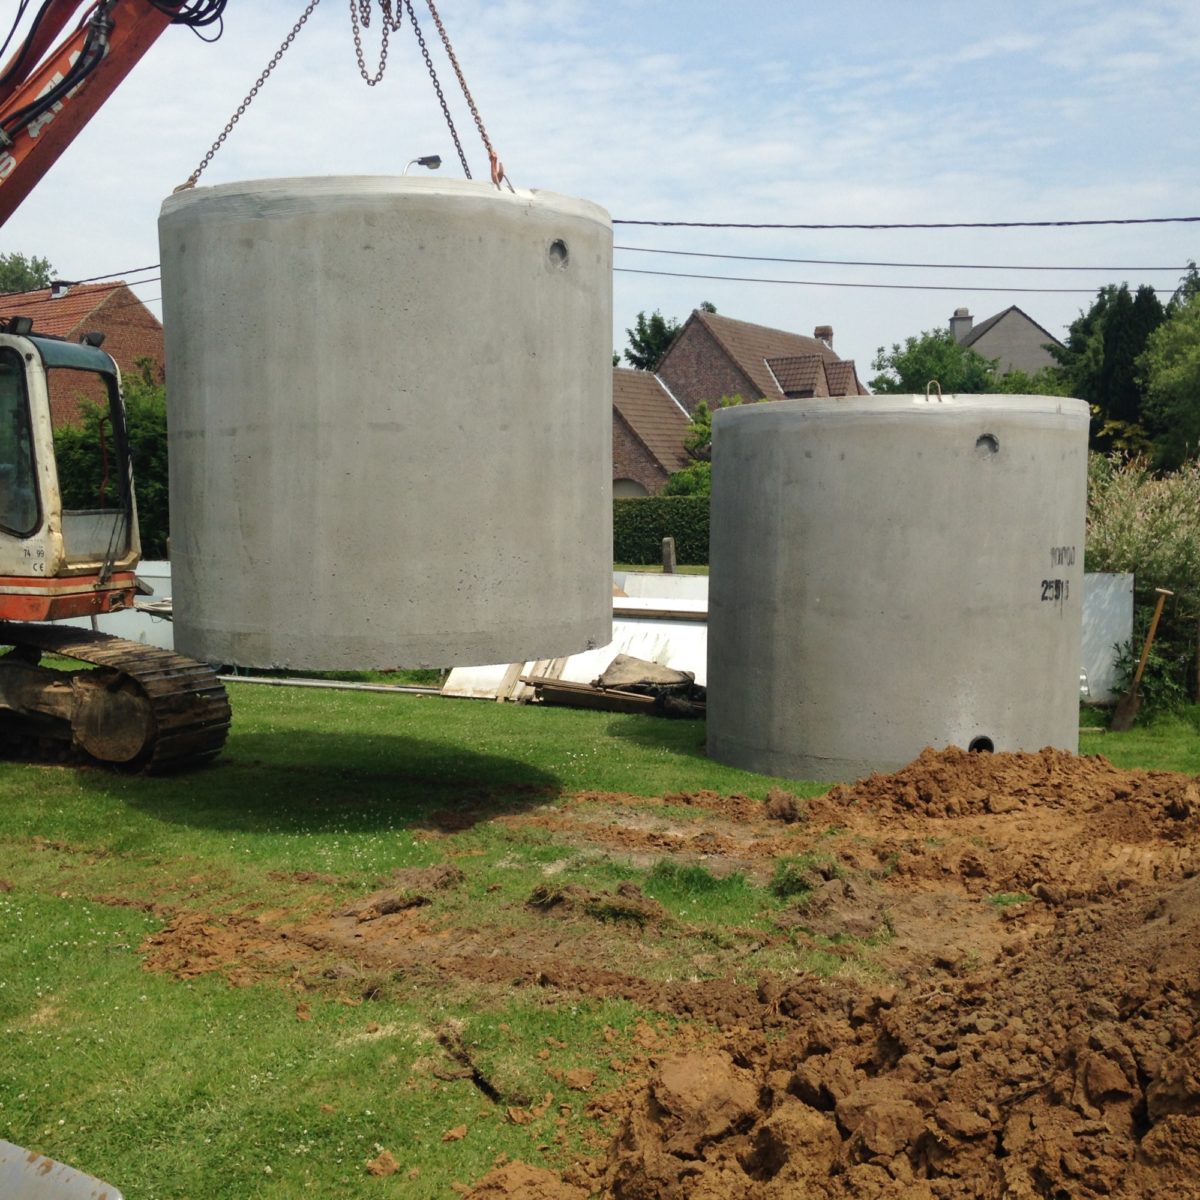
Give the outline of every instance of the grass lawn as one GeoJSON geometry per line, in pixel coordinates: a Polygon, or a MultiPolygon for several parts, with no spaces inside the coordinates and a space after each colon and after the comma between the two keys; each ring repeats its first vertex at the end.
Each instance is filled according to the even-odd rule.
{"type": "MultiPolygon", "coordinates": [[[[562,798],[589,791],[649,796],[710,790],[761,798],[780,783],[799,797],[819,795],[823,785],[773,780],[711,763],[703,756],[703,723],[411,696],[230,685],[236,720],[225,759],[211,770],[177,778],[123,777],[87,769],[0,765],[0,1136],[98,1175],[135,1200],[316,1196],[439,1198],[483,1175],[500,1154],[561,1165],[600,1136],[571,1072],[594,1071],[596,1092],[616,1083],[613,1054],[655,1015],[626,1000],[555,1002],[539,987],[434,986],[417,970],[366,987],[260,970],[253,983],[231,987],[231,974],[207,973],[199,944],[193,970],[173,974],[145,969],[145,942],[179,913],[284,926],[300,912],[330,911],[376,888],[392,871],[451,863],[466,873],[465,886],[421,910],[427,924],[473,930],[484,942],[502,904],[519,902],[566,865],[569,879],[604,889],[632,879],[674,922],[662,937],[633,929],[623,943],[626,953],[658,956],[646,969],[667,978],[679,971],[679,946],[728,953],[731,926],[754,932],[784,900],[771,887],[736,876],[721,880],[668,861],[638,864],[560,841],[551,820],[562,798]],[[497,1106],[444,1052],[447,1027],[509,1103],[497,1106]],[[365,1169],[386,1147],[401,1164],[397,1174],[377,1179],[365,1169]],[[545,811],[545,827],[512,826],[502,818],[545,811]],[[457,813],[467,819],[461,836],[434,836],[457,813]]],[[[1122,764],[1200,773],[1200,709],[1123,734],[1085,732],[1082,749],[1122,764]]]]}

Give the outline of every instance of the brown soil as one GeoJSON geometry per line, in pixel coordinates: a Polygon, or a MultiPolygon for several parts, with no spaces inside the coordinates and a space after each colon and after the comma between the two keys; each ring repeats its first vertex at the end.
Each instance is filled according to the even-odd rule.
{"type": "MultiPolygon", "coordinates": [[[[435,901],[470,881],[470,857],[458,869],[400,877],[332,914],[178,914],[145,945],[148,965],[185,976],[220,970],[236,983],[273,975],[373,988],[378,970],[483,988],[537,987],[546,995],[624,997],[665,1016],[692,1019],[691,1033],[667,1036],[645,1024],[622,1053],[626,1085],[615,1093],[582,1092],[580,1102],[612,1129],[607,1149],[559,1174],[513,1162],[500,1165],[471,1189],[473,1199],[754,1200],[859,1197],[971,1198],[1200,1197],[1200,780],[1161,772],[1130,772],[1063,753],[972,755],[927,752],[909,767],[803,803],[777,792],[765,802],[708,794],[645,799],[588,794],[492,820],[552,832],[556,843],[651,862],[666,857],[768,880],[779,859],[799,859],[802,889],[774,939],[735,931],[707,965],[721,977],[665,981],[650,969],[658,939],[686,939],[689,931],[637,888],[587,889],[548,869],[546,882],[488,928],[462,928],[435,901]],[[781,955],[807,944],[847,956],[847,970],[831,979],[780,968],[781,955]],[[743,983],[758,954],[775,966],[743,983]]],[[[448,821],[427,831],[453,858],[461,831],[448,821]]]]}

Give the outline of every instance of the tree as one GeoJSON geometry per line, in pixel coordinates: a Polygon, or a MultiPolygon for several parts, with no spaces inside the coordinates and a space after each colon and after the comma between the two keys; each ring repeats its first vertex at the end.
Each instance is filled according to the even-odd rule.
{"type": "Polygon", "coordinates": [[[48,260],[34,256],[29,258],[18,252],[0,254],[0,293],[31,291],[49,286],[56,274],[55,270],[48,260]]]}
{"type": "Polygon", "coordinates": [[[1186,272],[1181,278],[1178,286],[1167,306],[1166,312],[1168,317],[1190,298],[1200,294],[1200,271],[1194,261],[1189,261],[1186,272]]]}
{"type": "Polygon", "coordinates": [[[1144,390],[1142,409],[1145,426],[1152,440],[1154,467],[1174,469],[1200,454],[1200,291],[1194,291],[1177,306],[1172,302],[1170,316],[1147,338],[1146,349],[1137,361],[1139,382],[1144,390]]]}
{"type": "Polygon", "coordinates": [[[1145,350],[1149,335],[1163,322],[1166,312],[1153,289],[1143,284],[1133,295],[1125,284],[1101,287],[1092,306],[1071,324],[1064,347],[1054,349],[1070,394],[1086,401],[1093,409],[1092,446],[1102,451],[1136,452],[1144,447],[1149,437],[1142,421],[1143,390],[1138,380],[1137,359],[1145,350]]]}
{"type": "Polygon", "coordinates": [[[654,371],[682,326],[674,318],[666,319],[657,308],[649,318],[644,312],[638,312],[635,328],[626,330],[630,346],[625,352],[625,358],[632,367],[643,370],[654,371]]]}
{"type": "Polygon", "coordinates": [[[993,390],[995,363],[985,358],[976,351],[960,344],[948,329],[922,332],[918,337],[908,337],[903,346],[896,342],[889,353],[881,346],[871,366],[880,373],[870,381],[870,389],[877,393],[924,393],[930,381],[936,381],[944,393],[979,393],[993,390]]]}
{"type": "Polygon", "coordinates": [[[661,492],[665,496],[711,496],[711,463],[707,461],[697,461],[669,476],[661,492]]]}
{"type": "MultiPolygon", "coordinates": [[[[713,406],[706,401],[701,401],[693,412],[683,443],[687,454],[695,461],[669,477],[663,489],[662,495],[711,495],[711,454],[713,406]]],[[[741,395],[730,397],[725,395],[717,401],[715,407],[722,408],[739,405],[745,402],[741,395]]]]}
{"type": "Polygon", "coordinates": [[[1035,372],[1031,373],[1018,369],[1014,369],[993,378],[989,390],[1002,394],[1029,395],[1065,396],[1070,395],[1067,383],[1060,369],[1054,366],[1046,366],[1035,372]]]}

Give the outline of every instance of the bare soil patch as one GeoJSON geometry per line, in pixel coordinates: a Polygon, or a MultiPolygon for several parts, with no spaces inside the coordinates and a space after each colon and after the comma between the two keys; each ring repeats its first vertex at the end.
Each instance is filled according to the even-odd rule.
{"type": "MultiPolygon", "coordinates": [[[[695,1036],[645,1035],[619,1048],[626,1083],[617,1093],[583,1095],[590,1112],[606,1119],[612,1140],[596,1157],[559,1174],[517,1163],[500,1164],[469,1193],[477,1200],[512,1197],[714,1200],[867,1197],[961,1198],[1200,1197],[1200,780],[1162,772],[1134,772],[1063,753],[973,755],[928,751],[907,768],[805,802],[777,793],[764,802],[710,794],[641,798],[589,794],[490,820],[551,833],[556,841],[644,863],[666,857],[767,881],[780,858],[825,862],[778,920],[778,937],[730,936],[697,977],[652,969],[663,944],[688,932],[639,889],[582,887],[560,874],[482,927],[464,927],[438,899],[470,884],[471,863],[395,879],[337,911],[221,914],[179,911],[144,946],[147,966],[186,977],[218,970],[236,983],[281,976],[305,986],[369,987],[380,970],[445,985],[539,989],[545,997],[624,997],[662,1015],[694,1021],[695,1036]],[[779,951],[807,944],[845,953],[851,969],[831,979],[779,968],[779,951]],[[755,956],[766,945],[775,969],[754,971],[755,956]]],[[[426,834],[452,847],[468,830],[449,820],[426,834]]]]}

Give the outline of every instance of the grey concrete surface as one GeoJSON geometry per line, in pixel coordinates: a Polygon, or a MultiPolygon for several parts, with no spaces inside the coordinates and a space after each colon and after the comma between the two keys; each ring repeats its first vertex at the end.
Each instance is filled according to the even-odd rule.
{"type": "Polygon", "coordinates": [[[1088,410],[1079,400],[1025,396],[864,396],[781,402],[723,409],[714,418],[708,669],[708,750],[718,761],[784,777],[835,780],[899,768],[927,747],[963,746],[985,737],[996,750],[1077,749],[1088,410]]]}
{"type": "Polygon", "coordinates": [[[1082,666],[1088,677],[1088,699],[1095,703],[1107,703],[1117,700],[1117,646],[1124,646],[1131,641],[1133,634],[1135,576],[1131,573],[1085,575],[1082,644],[1082,666]]]}
{"type": "Polygon", "coordinates": [[[167,357],[176,646],[190,655],[227,664],[321,669],[468,664],[557,656],[608,642],[611,632],[611,224],[607,212],[586,201],[535,191],[507,192],[479,182],[406,178],[335,177],[252,181],[178,193],[163,202],[160,226],[167,357]]]}
{"type": "Polygon", "coordinates": [[[122,1200],[122,1194],[113,1186],[62,1163],[4,1140],[0,1139],[0,1200],[122,1200]]]}

